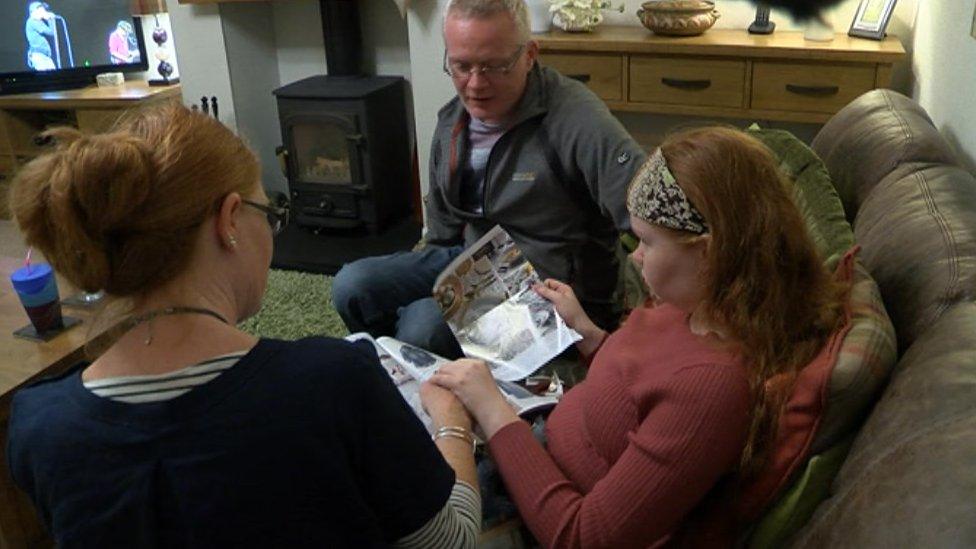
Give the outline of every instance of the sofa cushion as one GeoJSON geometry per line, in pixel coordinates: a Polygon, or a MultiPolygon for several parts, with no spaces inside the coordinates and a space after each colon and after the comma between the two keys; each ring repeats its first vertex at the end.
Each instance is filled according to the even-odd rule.
{"type": "MultiPolygon", "coordinates": [[[[772,501],[749,536],[749,545],[754,548],[778,546],[803,525],[827,494],[827,488],[840,468],[853,437],[887,379],[896,359],[896,344],[893,328],[888,320],[876,286],[868,273],[858,261],[848,267],[854,270],[849,304],[850,316],[850,329],[844,336],[826,388],[826,399],[817,418],[812,416],[813,408],[796,409],[797,394],[792,398],[787,412],[795,415],[781,423],[781,429],[788,428],[792,438],[806,441],[808,446],[802,453],[789,446],[777,445],[774,466],[793,453],[796,464],[780,473],[784,479],[780,495],[770,494],[768,501],[772,501]]],[[[844,261],[853,260],[848,253],[844,261]]]]}
{"type": "Polygon", "coordinates": [[[832,487],[833,494],[816,512],[813,518],[794,540],[797,547],[976,547],[976,497],[976,398],[976,302],[963,302],[950,307],[906,352],[896,368],[892,381],[856,439],[850,453],[832,487]]]}
{"type": "Polygon", "coordinates": [[[949,306],[961,300],[970,300],[976,297],[976,207],[976,178],[954,166],[928,166],[902,178],[894,174],[880,182],[862,204],[856,219],[855,237],[863,247],[861,259],[877,281],[887,309],[897,332],[901,350],[910,346],[920,333],[928,329],[949,306]]]}
{"type": "Polygon", "coordinates": [[[780,162],[780,169],[793,183],[794,199],[803,216],[812,238],[829,268],[834,268],[840,258],[854,243],[854,236],[850,224],[846,221],[843,206],[831,182],[830,175],[820,158],[805,144],[790,133],[784,130],[764,129],[753,126],[747,130],[749,134],[759,139],[771,150],[780,162]]]}
{"type": "Polygon", "coordinates": [[[867,271],[855,262],[856,249],[846,253],[837,270],[839,276],[852,282],[847,311],[848,318],[845,327],[831,338],[819,356],[801,371],[779,423],[779,431],[766,468],[758,477],[740,489],[736,511],[740,522],[752,522],[793,482],[795,475],[806,467],[806,460],[836,444],[859,427],[868,409],[883,386],[895,361],[896,347],[893,329],[885,314],[876,286],[867,271]]]}
{"type": "Polygon", "coordinates": [[[903,176],[913,170],[911,164],[956,163],[953,155],[924,110],[912,100],[891,90],[879,89],[864,94],[846,106],[828,121],[814,139],[811,146],[824,162],[842,201],[849,220],[853,219],[863,201],[871,192],[875,185],[895,172],[903,176]]]}
{"type": "MultiPolygon", "coordinates": [[[[880,297],[877,286],[860,262],[855,262],[851,300],[853,320],[851,332],[847,335],[830,378],[825,415],[810,449],[811,454],[817,454],[832,446],[859,427],[867,409],[876,399],[896,359],[896,346],[894,332],[880,297]]],[[[853,246],[854,234],[844,216],[843,207],[824,164],[811,149],[789,132],[781,130],[761,129],[754,125],[747,131],[769,147],[780,161],[780,167],[794,184],[794,197],[820,253],[830,268],[834,268],[842,255],[853,246]]]]}
{"type": "Polygon", "coordinates": [[[828,496],[831,483],[842,465],[853,440],[853,435],[821,454],[812,456],[796,480],[762,518],[750,534],[748,544],[749,549],[760,549],[782,547],[791,536],[806,524],[818,505],[828,496]]]}
{"type": "Polygon", "coordinates": [[[811,445],[810,454],[818,454],[835,445],[845,437],[859,428],[884,387],[897,360],[897,344],[895,331],[888,317],[876,284],[859,259],[855,264],[849,304],[852,317],[850,331],[846,334],[830,377],[826,403],[822,420],[811,445]]]}

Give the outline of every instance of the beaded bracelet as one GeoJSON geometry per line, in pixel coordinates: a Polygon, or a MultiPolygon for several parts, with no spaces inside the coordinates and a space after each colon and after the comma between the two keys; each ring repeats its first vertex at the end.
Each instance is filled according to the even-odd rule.
{"type": "Polygon", "coordinates": [[[455,426],[444,426],[437,429],[432,437],[434,441],[444,437],[449,437],[461,439],[471,444],[473,454],[476,450],[477,446],[477,442],[471,431],[463,427],[455,426]]]}

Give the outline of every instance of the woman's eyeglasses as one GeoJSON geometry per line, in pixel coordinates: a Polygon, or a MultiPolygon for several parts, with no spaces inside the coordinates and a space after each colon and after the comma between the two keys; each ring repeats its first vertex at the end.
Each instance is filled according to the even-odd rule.
{"type": "Polygon", "coordinates": [[[282,193],[273,193],[268,204],[263,204],[245,199],[242,200],[243,203],[264,212],[273,234],[275,236],[281,233],[287,225],[289,220],[289,202],[287,196],[282,193]]]}

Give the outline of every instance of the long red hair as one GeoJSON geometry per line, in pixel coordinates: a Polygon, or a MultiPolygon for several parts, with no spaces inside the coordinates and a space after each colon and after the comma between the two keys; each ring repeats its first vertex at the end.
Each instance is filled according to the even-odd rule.
{"type": "Polygon", "coordinates": [[[752,420],[739,469],[747,476],[759,470],[775,437],[778,421],[787,393],[767,390],[769,379],[783,374],[788,382],[795,379],[798,370],[816,356],[830,335],[842,324],[846,286],[836,281],[824,266],[773,154],[761,142],[741,131],[721,126],[683,131],[667,138],[661,148],[671,172],[693,205],[701,212],[709,226],[710,238],[704,275],[705,297],[700,313],[709,321],[722,328],[735,343],[750,369],[750,384],[754,403],[752,420]]]}

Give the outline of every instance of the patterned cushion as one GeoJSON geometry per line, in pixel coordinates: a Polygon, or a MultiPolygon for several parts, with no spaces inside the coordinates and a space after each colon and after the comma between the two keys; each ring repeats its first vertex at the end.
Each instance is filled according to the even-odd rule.
{"type": "MultiPolygon", "coordinates": [[[[741,486],[735,505],[737,520],[741,523],[748,523],[757,519],[770,502],[787,486],[795,472],[802,468],[810,455],[810,446],[824,416],[824,411],[828,404],[829,381],[846,335],[852,327],[852,309],[848,305],[845,309],[844,325],[828,339],[818,355],[798,372],[792,389],[787,385],[788,379],[785,375],[775,376],[767,381],[767,391],[776,392],[791,390],[780,416],[776,436],[764,467],[756,476],[741,486]]],[[[838,270],[839,278],[846,281],[853,280],[855,248],[845,256],[838,270]]]]}
{"type": "Polygon", "coordinates": [[[825,489],[841,466],[850,436],[857,431],[887,380],[896,359],[896,342],[893,328],[886,314],[876,285],[867,272],[854,258],[856,247],[844,256],[837,271],[846,271],[852,283],[849,305],[848,330],[842,334],[836,355],[826,371],[822,362],[816,360],[803,371],[780,422],[780,429],[769,466],[757,480],[744,488],[737,506],[739,521],[746,523],[762,518],[749,545],[755,547],[774,546],[802,526],[827,494],[825,489]]]}
{"type": "MultiPolygon", "coordinates": [[[[887,378],[896,358],[895,335],[876,284],[858,260],[855,264],[851,302],[854,323],[844,342],[830,380],[825,416],[810,449],[812,454],[817,454],[834,445],[847,434],[857,429],[887,378]]],[[[824,164],[810,148],[790,133],[783,130],[762,129],[754,125],[747,131],[768,146],[780,161],[780,168],[795,185],[794,197],[813,238],[828,268],[836,268],[839,259],[854,245],[853,233],[845,218],[843,206],[824,164]]]]}
{"type": "Polygon", "coordinates": [[[830,379],[825,414],[811,446],[811,454],[817,454],[836,444],[849,434],[858,430],[886,384],[897,359],[897,343],[894,329],[886,311],[877,285],[863,265],[856,261],[850,300],[852,319],[851,329],[845,337],[830,379]]]}

